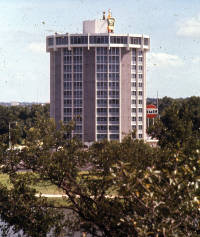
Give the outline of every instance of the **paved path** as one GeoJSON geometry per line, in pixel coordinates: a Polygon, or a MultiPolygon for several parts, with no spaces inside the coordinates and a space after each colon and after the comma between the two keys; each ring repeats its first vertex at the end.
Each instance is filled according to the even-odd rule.
{"type": "Polygon", "coordinates": [[[55,198],[59,198],[66,197],[68,196],[63,194],[64,195],[61,194],[37,194],[34,196],[39,197],[39,196],[44,197],[55,198]]]}

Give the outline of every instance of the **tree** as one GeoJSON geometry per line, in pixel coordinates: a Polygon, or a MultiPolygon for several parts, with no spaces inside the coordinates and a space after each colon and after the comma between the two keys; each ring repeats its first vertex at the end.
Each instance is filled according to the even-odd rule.
{"type": "MultiPolygon", "coordinates": [[[[18,162],[23,163],[25,169],[31,169],[40,176],[40,179],[47,180],[61,188],[67,194],[66,203],[69,211],[65,223],[68,230],[79,231],[84,231],[95,236],[124,236],[190,236],[194,237],[199,235],[200,223],[199,203],[200,195],[199,185],[200,169],[200,159],[198,146],[191,147],[191,152],[178,146],[164,146],[160,148],[152,148],[140,141],[131,139],[131,135],[126,137],[121,143],[114,141],[110,142],[106,141],[95,143],[88,149],[84,149],[83,145],[75,138],[65,140],[73,127],[73,123],[68,126],[61,124],[59,130],[53,121],[40,118],[33,128],[26,130],[25,148],[20,151],[8,151],[4,149],[1,154],[2,172],[6,172],[12,175],[16,175],[18,162]]],[[[167,136],[166,141],[170,142],[167,136]]],[[[11,220],[3,218],[9,222],[11,220]]]]}

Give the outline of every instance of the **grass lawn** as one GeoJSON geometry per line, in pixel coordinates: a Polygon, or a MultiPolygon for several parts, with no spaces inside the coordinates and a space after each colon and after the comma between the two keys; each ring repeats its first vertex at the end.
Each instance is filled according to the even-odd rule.
{"type": "MultiPolygon", "coordinates": [[[[50,182],[46,181],[40,181],[42,182],[38,182],[36,185],[32,186],[30,186],[36,189],[38,193],[47,194],[64,194],[62,190],[57,188],[56,186],[51,184],[50,182]]],[[[12,186],[9,181],[9,176],[6,174],[0,174],[0,183],[3,185],[7,186],[7,188],[11,188],[12,186]]]]}

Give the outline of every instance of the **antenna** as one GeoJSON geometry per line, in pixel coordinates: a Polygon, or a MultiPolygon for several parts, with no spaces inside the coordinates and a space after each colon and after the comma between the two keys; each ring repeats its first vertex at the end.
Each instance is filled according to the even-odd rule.
{"type": "Polygon", "coordinates": [[[105,20],[106,19],[105,12],[104,10],[103,13],[103,18],[101,19],[105,20]]]}

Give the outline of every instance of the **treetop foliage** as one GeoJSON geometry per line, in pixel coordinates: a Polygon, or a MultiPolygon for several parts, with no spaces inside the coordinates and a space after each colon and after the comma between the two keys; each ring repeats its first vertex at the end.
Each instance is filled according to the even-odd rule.
{"type": "MultiPolygon", "coordinates": [[[[2,140],[0,163],[1,167],[1,172],[8,173],[14,185],[10,191],[3,186],[0,190],[6,204],[1,214],[1,218],[10,226],[17,226],[17,230],[22,229],[26,235],[32,236],[36,233],[40,236],[46,236],[50,229],[55,229],[57,234],[63,229],[67,231],[79,231],[88,233],[94,236],[100,237],[153,236],[151,237],[186,236],[197,237],[200,233],[200,190],[199,186],[200,178],[200,148],[198,126],[199,110],[193,104],[199,105],[199,98],[190,98],[185,104],[174,104],[164,110],[161,118],[151,130],[152,134],[160,139],[158,148],[153,148],[141,141],[132,139],[131,134],[124,138],[122,142],[108,141],[97,142],[87,149],[75,137],[66,140],[74,124],[65,125],[61,123],[58,130],[53,120],[37,116],[37,122],[34,127],[25,126],[24,146],[23,150],[7,149],[2,140]],[[68,197],[64,199],[67,205],[64,219],[60,219],[61,213],[54,211],[45,203],[45,199],[35,198],[35,192],[30,188],[30,184],[38,180],[29,173],[17,173],[19,163],[27,170],[32,170],[42,180],[48,180],[63,190],[68,197]],[[7,203],[15,192],[22,201],[18,207],[17,203],[7,203]],[[14,218],[19,215],[26,216],[27,222],[21,222],[14,218]],[[20,207],[26,208],[30,213],[29,218],[26,211],[22,212],[20,207]],[[38,213],[35,217],[34,213],[38,213]]],[[[21,135],[15,133],[16,138],[21,135]]]]}

